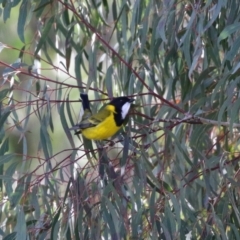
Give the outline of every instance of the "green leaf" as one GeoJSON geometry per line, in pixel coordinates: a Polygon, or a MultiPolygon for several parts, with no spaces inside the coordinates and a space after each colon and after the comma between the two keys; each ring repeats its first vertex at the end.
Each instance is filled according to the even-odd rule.
{"type": "Polygon", "coordinates": [[[21,6],[20,7],[18,21],[18,25],[17,29],[18,35],[20,39],[24,44],[25,42],[24,33],[25,29],[25,25],[28,13],[28,11],[27,13],[29,1],[27,0],[22,0],[21,6]]]}
{"type": "Polygon", "coordinates": [[[41,49],[47,38],[51,29],[52,29],[54,21],[55,21],[55,17],[53,15],[47,22],[44,27],[43,31],[41,35],[41,37],[38,44],[37,43],[37,47],[35,51],[35,55],[37,55],[40,49],[41,49]]]}
{"type": "MultiPolygon", "coordinates": [[[[73,41],[74,25],[75,27],[74,21],[74,17],[72,17],[71,24],[72,25],[68,32],[66,36],[65,49],[66,49],[65,51],[66,65],[66,69],[69,70],[71,57],[72,53],[72,42],[75,42],[73,41]]],[[[70,22],[68,14],[68,10],[66,10],[65,13],[66,16],[65,17],[66,24],[69,25],[70,23],[70,22]]]]}
{"type": "Polygon", "coordinates": [[[118,219],[116,212],[110,201],[106,198],[105,199],[105,204],[102,204],[103,216],[110,232],[109,232],[113,238],[113,236],[118,236],[118,233],[116,231],[116,226],[118,230],[118,223],[117,219],[118,219]]]}
{"type": "MultiPolygon", "coordinates": [[[[68,126],[67,123],[65,115],[65,109],[64,104],[65,106],[64,101],[60,107],[60,119],[62,124],[63,130],[64,128],[65,133],[69,140],[72,147],[72,148],[76,148],[73,146],[75,146],[73,140],[68,126]]],[[[69,100],[67,97],[66,101],[68,102],[69,100]]]]}
{"type": "Polygon", "coordinates": [[[42,13],[47,5],[50,5],[52,2],[52,0],[48,1],[50,0],[41,0],[41,1],[38,6],[38,7],[33,10],[33,11],[38,13],[36,15],[37,17],[41,16],[42,13]]]}
{"type": "Polygon", "coordinates": [[[15,154],[11,153],[1,156],[0,163],[0,165],[10,162],[10,160],[14,158],[15,154]]]}
{"type": "Polygon", "coordinates": [[[127,155],[128,157],[129,147],[130,143],[129,138],[128,136],[125,136],[124,141],[123,152],[120,164],[121,170],[121,175],[122,177],[125,173],[126,169],[127,158],[128,160],[127,155]]]}
{"type": "Polygon", "coordinates": [[[14,208],[15,208],[19,202],[23,195],[24,189],[24,184],[23,180],[22,182],[20,181],[17,186],[13,194],[12,193],[10,199],[11,207],[14,208]]]}
{"type": "Polygon", "coordinates": [[[151,194],[150,201],[149,201],[150,219],[151,223],[154,224],[155,220],[155,213],[154,209],[155,209],[154,207],[156,203],[155,202],[156,193],[156,189],[154,188],[151,194]]]}
{"type": "Polygon", "coordinates": [[[23,63],[22,63],[20,58],[19,58],[12,64],[10,64],[10,67],[5,68],[2,73],[2,77],[3,77],[5,81],[12,76],[13,76],[18,73],[19,73],[20,69],[20,68],[28,66],[27,64],[23,63]]]}
{"type": "Polygon", "coordinates": [[[226,26],[220,34],[218,38],[218,44],[223,40],[229,37],[230,37],[231,34],[239,30],[240,26],[240,23],[236,23],[226,26]]]}
{"type": "Polygon", "coordinates": [[[41,89],[40,82],[38,80],[36,83],[36,95],[39,96],[40,90],[41,89]]]}
{"type": "Polygon", "coordinates": [[[40,138],[41,144],[46,160],[49,160],[51,155],[52,155],[52,153],[48,151],[51,149],[51,141],[45,125],[42,125],[40,129],[40,138]]]}
{"type": "Polygon", "coordinates": [[[4,9],[3,12],[3,19],[5,23],[10,16],[10,14],[12,7],[12,2],[6,0],[3,4],[4,9]]]}
{"type": "MultiPolygon", "coordinates": [[[[217,2],[211,10],[212,10],[211,15],[211,17],[210,22],[209,20],[203,30],[205,32],[209,27],[213,26],[213,24],[217,19],[219,16],[219,14],[221,14],[222,7],[224,6],[224,0],[221,0],[217,2]]],[[[211,1],[208,1],[205,7],[207,8],[208,5],[210,5],[211,1]]]]}
{"type": "MultiPolygon", "coordinates": [[[[9,149],[9,138],[6,138],[2,144],[1,143],[0,152],[0,160],[4,155],[9,149]]],[[[5,176],[4,173],[4,168],[3,164],[5,163],[1,164],[0,165],[0,176],[5,176]]],[[[3,182],[1,177],[0,182],[0,192],[2,191],[3,187],[3,182]]],[[[7,158],[9,159],[5,159],[5,162],[7,162],[12,158],[7,158]]]]}
{"type": "Polygon", "coordinates": [[[26,115],[25,119],[23,129],[25,132],[27,130],[28,124],[30,117],[30,113],[32,105],[30,104],[31,100],[31,94],[29,94],[29,98],[28,101],[29,103],[26,109],[26,112],[25,117],[26,115]]]}
{"type": "Polygon", "coordinates": [[[225,60],[227,60],[231,61],[237,53],[240,47],[240,38],[237,38],[233,43],[232,45],[231,43],[231,49],[227,52],[225,56],[225,60]]]}
{"type": "Polygon", "coordinates": [[[58,220],[62,210],[62,208],[60,207],[54,217],[52,222],[51,235],[51,239],[57,239],[59,229],[60,225],[59,227],[59,222],[58,220]]]}
{"type": "Polygon", "coordinates": [[[18,232],[13,232],[9,234],[2,239],[4,240],[11,240],[16,239],[17,233],[18,232]]]}
{"type": "Polygon", "coordinates": [[[113,72],[113,68],[111,64],[107,70],[106,76],[106,80],[105,81],[108,95],[112,97],[113,95],[113,83],[112,85],[113,80],[112,78],[113,72]]]}

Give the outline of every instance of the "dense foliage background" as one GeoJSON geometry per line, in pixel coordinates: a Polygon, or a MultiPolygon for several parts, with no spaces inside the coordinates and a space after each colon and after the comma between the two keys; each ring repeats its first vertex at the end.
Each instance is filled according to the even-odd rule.
{"type": "Polygon", "coordinates": [[[0,0],[0,72],[1,76],[0,95],[0,223],[0,235],[5,239],[195,239],[240,239],[239,136],[239,117],[240,97],[239,93],[240,4],[239,0],[202,0],[190,1],[182,0],[156,1],[152,0],[112,1],[82,1],[60,0],[54,1],[0,0]],[[87,92],[94,112],[113,97],[125,95],[136,99],[128,124],[111,142],[103,141],[95,143],[73,135],[69,128],[77,122],[82,114],[79,92],[87,92]]]}

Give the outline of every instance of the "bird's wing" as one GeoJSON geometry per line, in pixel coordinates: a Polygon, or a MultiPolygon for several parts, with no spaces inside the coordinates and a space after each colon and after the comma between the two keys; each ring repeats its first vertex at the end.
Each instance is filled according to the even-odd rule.
{"type": "Polygon", "coordinates": [[[111,112],[110,110],[106,108],[106,106],[102,108],[101,108],[98,113],[92,115],[92,114],[91,110],[87,109],[84,112],[81,122],[69,129],[72,130],[77,130],[79,131],[75,132],[75,135],[80,134],[82,130],[88,128],[93,127],[99,124],[106,118],[111,114],[111,112]]]}
{"type": "Polygon", "coordinates": [[[91,122],[88,120],[91,118],[92,114],[90,110],[87,109],[85,110],[80,123],[78,124],[77,125],[79,129],[83,129],[88,128],[93,126],[91,122]]]}
{"type": "MultiPolygon", "coordinates": [[[[84,111],[84,114],[80,123],[78,125],[77,123],[78,129],[84,129],[91,127],[93,127],[97,125],[102,122],[105,118],[109,116],[111,113],[110,111],[104,108],[103,109],[99,109],[101,110],[97,113],[92,115],[91,111],[87,110],[84,111]]],[[[82,130],[78,131],[80,132],[82,130]]]]}
{"type": "Polygon", "coordinates": [[[71,128],[69,129],[72,130],[76,130],[74,131],[78,130],[79,131],[75,132],[75,135],[80,134],[82,129],[83,129],[93,126],[89,121],[89,117],[90,119],[92,114],[90,110],[87,109],[85,110],[80,123],[77,124],[71,128]]]}
{"type": "Polygon", "coordinates": [[[91,124],[96,126],[97,125],[100,123],[112,113],[108,110],[109,109],[103,108],[99,110],[99,112],[93,115],[89,118],[89,121],[91,124]]]}

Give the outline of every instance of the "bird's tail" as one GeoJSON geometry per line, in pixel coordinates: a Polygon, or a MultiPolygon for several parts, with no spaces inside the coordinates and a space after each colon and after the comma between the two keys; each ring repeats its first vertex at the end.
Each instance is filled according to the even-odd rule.
{"type": "Polygon", "coordinates": [[[86,110],[90,110],[91,112],[90,107],[90,103],[89,102],[88,95],[85,93],[81,93],[80,96],[82,100],[82,104],[84,112],[86,110]]]}
{"type": "Polygon", "coordinates": [[[88,120],[91,116],[92,114],[90,108],[90,103],[88,97],[89,96],[85,93],[81,93],[80,96],[82,100],[82,108],[83,106],[84,113],[82,117],[81,122],[77,124],[71,128],[68,129],[70,130],[74,130],[76,131],[75,134],[76,135],[81,133],[81,129],[87,128],[85,126],[85,122],[88,122],[88,120]]]}

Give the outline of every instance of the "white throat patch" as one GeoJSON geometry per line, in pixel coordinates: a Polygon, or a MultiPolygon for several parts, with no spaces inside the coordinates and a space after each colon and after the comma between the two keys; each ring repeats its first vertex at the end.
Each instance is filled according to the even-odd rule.
{"type": "Polygon", "coordinates": [[[123,121],[125,119],[127,114],[128,114],[131,104],[132,103],[127,102],[122,106],[121,110],[121,114],[123,121]]]}

